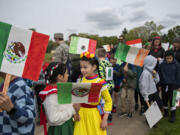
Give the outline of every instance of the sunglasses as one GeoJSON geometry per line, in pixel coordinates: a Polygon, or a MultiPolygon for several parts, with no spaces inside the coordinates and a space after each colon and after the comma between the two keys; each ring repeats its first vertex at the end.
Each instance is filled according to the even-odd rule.
{"type": "Polygon", "coordinates": [[[54,38],[54,40],[59,40],[59,38],[54,38]]]}

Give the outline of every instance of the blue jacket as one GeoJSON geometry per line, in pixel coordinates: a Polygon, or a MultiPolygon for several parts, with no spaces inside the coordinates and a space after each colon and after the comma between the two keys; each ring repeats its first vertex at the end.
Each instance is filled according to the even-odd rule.
{"type": "MultiPolygon", "coordinates": [[[[122,83],[123,77],[124,76],[121,76],[113,75],[113,79],[115,84],[115,86],[120,86],[121,81],[122,83]]],[[[113,70],[117,72],[120,70],[121,66],[118,64],[117,64],[113,66],[113,70]]]]}
{"type": "Polygon", "coordinates": [[[175,60],[173,60],[173,62],[169,64],[164,60],[160,65],[159,67],[160,83],[161,86],[170,85],[172,85],[176,87],[176,88],[180,88],[180,67],[179,63],[175,60]]]}

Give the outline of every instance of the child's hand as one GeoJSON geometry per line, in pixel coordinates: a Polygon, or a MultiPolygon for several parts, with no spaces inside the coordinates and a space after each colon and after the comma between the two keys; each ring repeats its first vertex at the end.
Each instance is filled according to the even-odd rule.
{"type": "Polygon", "coordinates": [[[79,104],[73,104],[73,106],[77,114],[79,112],[81,105],[79,104]]]}
{"type": "Polygon", "coordinates": [[[126,83],[126,79],[123,79],[123,82],[126,83]]]}
{"type": "Polygon", "coordinates": [[[108,126],[107,119],[105,118],[103,118],[101,124],[101,126],[100,126],[102,130],[106,130],[108,126]]]}
{"type": "Polygon", "coordinates": [[[180,92],[180,88],[178,88],[179,93],[180,92]]]}
{"type": "Polygon", "coordinates": [[[77,113],[73,116],[74,120],[75,121],[80,121],[80,115],[77,113]]]}
{"type": "Polygon", "coordinates": [[[155,70],[152,71],[152,72],[154,76],[157,72],[155,70]]]}
{"type": "Polygon", "coordinates": [[[1,94],[0,97],[0,107],[1,109],[6,111],[9,112],[14,106],[11,100],[7,94],[1,94]]]}
{"type": "Polygon", "coordinates": [[[128,72],[128,63],[126,63],[124,67],[124,71],[127,72],[128,72]]]}

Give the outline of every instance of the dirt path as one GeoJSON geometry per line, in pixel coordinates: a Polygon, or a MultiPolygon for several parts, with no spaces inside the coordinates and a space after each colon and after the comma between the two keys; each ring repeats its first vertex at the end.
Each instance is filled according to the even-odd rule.
{"type": "MultiPolygon", "coordinates": [[[[143,116],[139,116],[138,112],[137,114],[136,112],[131,119],[127,118],[120,118],[116,115],[118,114],[113,114],[113,125],[111,126],[109,126],[108,131],[108,135],[148,135],[148,133],[150,129],[146,123],[145,122],[145,117],[143,116]]],[[[43,135],[43,130],[42,126],[40,127],[41,126],[36,126],[36,134],[34,135],[43,135]]]]}

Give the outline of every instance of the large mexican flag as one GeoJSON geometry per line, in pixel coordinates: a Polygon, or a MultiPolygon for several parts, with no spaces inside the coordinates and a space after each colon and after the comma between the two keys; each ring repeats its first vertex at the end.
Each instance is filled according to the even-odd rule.
{"type": "Polygon", "coordinates": [[[63,104],[80,103],[87,103],[98,102],[99,96],[100,96],[100,92],[102,87],[102,84],[100,83],[72,83],[68,82],[70,83],[57,83],[58,93],[58,102],[59,104],[63,104]]]}
{"type": "Polygon", "coordinates": [[[20,28],[16,27],[6,23],[0,22],[0,71],[3,72],[28,79],[37,81],[38,80],[42,65],[45,55],[46,49],[48,44],[49,36],[36,32],[30,31],[32,30],[27,30],[20,28]]]}
{"type": "Polygon", "coordinates": [[[147,55],[148,55],[149,51],[150,50],[146,50],[141,48],[132,47],[125,44],[122,44],[120,43],[117,48],[115,55],[115,59],[116,58],[119,60],[129,63],[139,66],[143,66],[144,64],[144,60],[147,55]]]}
{"type": "Polygon", "coordinates": [[[96,41],[94,40],[89,39],[80,37],[72,36],[71,39],[70,47],[69,49],[69,53],[76,54],[80,54],[86,52],[90,52],[91,54],[95,54],[96,48],[96,41]]]}

